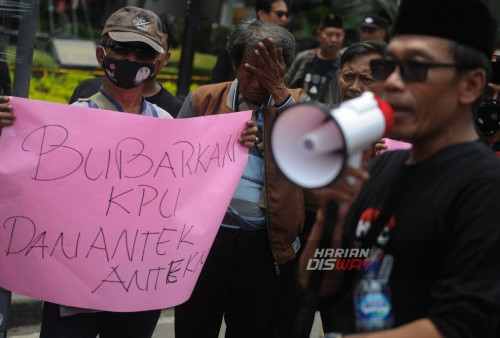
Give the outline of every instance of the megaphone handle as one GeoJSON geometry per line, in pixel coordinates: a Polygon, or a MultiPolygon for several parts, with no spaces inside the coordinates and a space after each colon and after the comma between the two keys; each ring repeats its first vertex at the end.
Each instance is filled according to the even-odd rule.
{"type": "Polygon", "coordinates": [[[320,249],[326,249],[331,248],[332,242],[331,242],[333,234],[334,228],[337,222],[338,210],[338,204],[334,201],[329,201],[327,205],[326,215],[322,233],[320,243],[319,242],[320,249]]]}
{"type": "MultiPolygon", "coordinates": [[[[315,269],[311,271],[308,283],[303,295],[301,303],[297,311],[295,325],[292,338],[301,338],[309,335],[310,331],[310,327],[307,320],[313,316],[316,310],[324,274],[324,269],[315,269]]],[[[334,229],[337,222],[338,210],[338,204],[333,201],[329,201],[327,205],[325,220],[322,233],[318,243],[318,250],[331,249],[333,244],[332,239],[334,229]]]]}
{"type": "MultiPolygon", "coordinates": [[[[361,166],[362,158],[362,154],[364,154],[360,151],[350,155],[348,158],[347,165],[354,168],[360,168],[361,166]]],[[[351,176],[346,176],[346,180],[350,185],[354,185],[355,183],[355,178],[351,176]]]]}

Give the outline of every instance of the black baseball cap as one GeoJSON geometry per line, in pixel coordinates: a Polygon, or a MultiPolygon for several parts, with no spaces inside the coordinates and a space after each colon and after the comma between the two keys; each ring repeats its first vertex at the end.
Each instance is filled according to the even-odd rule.
{"type": "Polygon", "coordinates": [[[387,29],[389,25],[389,21],[385,18],[381,16],[375,14],[366,16],[361,24],[361,27],[366,27],[383,29],[385,30],[387,29]]]}

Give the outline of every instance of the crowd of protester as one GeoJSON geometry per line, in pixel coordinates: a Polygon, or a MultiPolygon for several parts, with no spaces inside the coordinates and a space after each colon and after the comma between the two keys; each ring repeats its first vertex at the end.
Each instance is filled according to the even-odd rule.
{"type": "MultiPolygon", "coordinates": [[[[213,83],[196,88],[183,101],[163,88],[156,76],[169,60],[172,34],[165,19],[148,10],[130,6],[119,9],[107,19],[95,56],[106,77],[85,81],[76,88],[70,103],[74,105],[168,119],[178,119],[251,110],[252,114],[239,141],[249,149],[249,160],[229,205],[190,299],[175,308],[175,333],[177,337],[218,337],[223,318],[226,324],[226,337],[308,337],[313,319],[299,311],[311,293],[320,297],[311,310],[320,311],[325,337],[497,337],[500,333],[500,234],[496,204],[500,197],[500,144],[500,62],[494,54],[496,23],[488,8],[480,0],[402,0],[394,23],[382,13],[369,14],[359,24],[359,42],[344,46],[344,18],[337,13],[325,13],[314,32],[319,46],[297,53],[295,38],[285,27],[290,15],[287,1],[258,0],[255,19],[241,20],[228,36],[213,73],[213,83]],[[410,144],[409,149],[373,153],[361,168],[347,166],[334,182],[320,189],[305,189],[293,183],[280,171],[269,145],[275,119],[297,103],[317,105],[328,111],[369,91],[388,103],[394,109],[394,126],[387,137],[410,144]],[[368,250],[369,254],[358,270],[328,269],[312,290],[311,259],[317,259],[323,232],[333,234],[326,239],[332,252],[368,250]],[[137,18],[149,23],[147,31],[137,24],[137,18]],[[297,322],[302,322],[305,332],[297,332],[297,322]]],[[[41,338],[86,337],[152,337],[162,309],[138,312],[112,312],[75,308],[44,302],[41,338]]],[[[0,96],[0,128],[6,129],[15,122],[16,108],[10,104],[8,96],[0,96]]],[[[382,139],[376,147],[386,148],[382,139]]],[[[10,89],[1,92],[9,96],[10,89]]]]}

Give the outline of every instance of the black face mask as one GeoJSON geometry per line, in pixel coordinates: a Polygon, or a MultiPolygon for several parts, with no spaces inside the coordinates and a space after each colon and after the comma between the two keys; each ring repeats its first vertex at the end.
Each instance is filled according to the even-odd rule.
{"type": "Polygon", "coordinates": [[[113,83],[122,88],[127,89],[138,87],[147,80],[154,70],[154,63],[144,63],[134,62],[112,58],[105,56],[102,63],[106,77],[110,79],[113,83]]]}
{"type": "Polygon", "coordinates": [[[500,128],[500,101],[495,100],[491,99],[483,99],[479,104],[476,115],[476,124],[482,134],[486,136],[490,136],[496,133],[500,128]]]}

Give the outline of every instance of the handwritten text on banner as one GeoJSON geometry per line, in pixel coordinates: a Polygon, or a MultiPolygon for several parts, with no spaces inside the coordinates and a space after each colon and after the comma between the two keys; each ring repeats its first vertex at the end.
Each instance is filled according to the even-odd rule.
{"type": "Polygon", "coordinates": [[[170,307],[181,303],[189,298],[230,200],[246,163],[248,151],[237,141],[251,113],[247,112],[180,120],[168,120],[17,98],[12,98],[11,103],[17,118],[13,126],[4,128],[0,141],[0,286],[17,293],[65,305],[113,311],[136,311],[170,307]]]}

